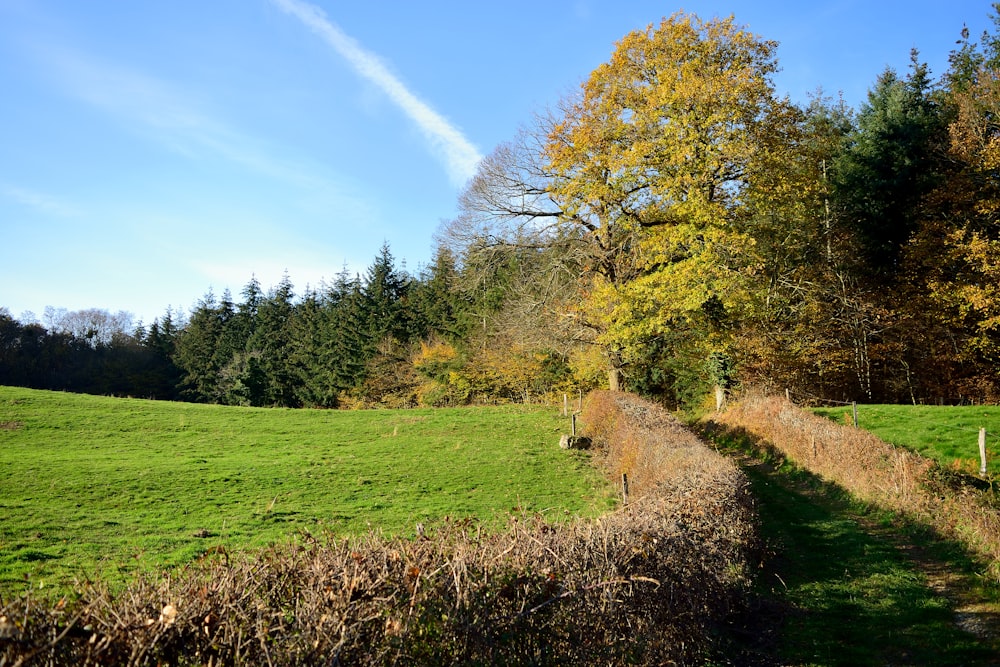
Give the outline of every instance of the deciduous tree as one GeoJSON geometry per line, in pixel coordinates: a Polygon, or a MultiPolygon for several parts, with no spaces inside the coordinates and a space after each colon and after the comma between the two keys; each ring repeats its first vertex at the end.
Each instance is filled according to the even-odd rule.
{"type": "Polygon", "coordinates": [[[776,70],[775,43],[763,40],[737,25],[732,18],[703,21],[692,15],[676,14],[657,25],[628,35],[619,42],[611,60],[594,71],[564,118],[553,127],[546,149],[553,178],[551,193],[565,215],[579,226],[594,250],[591,267],[594,277],[587,298],[586,319],[600,324],[601,338],[617,358],[642,364],[643,351],[652,342],[663,342],[679,331],[691,337],[704,336],[708,351],[725,343],[707,341],[723,332],[703,328],[706,303],[731,312],[747,302],[747,270],[753,266],[753,238],[747,231],[746,197],[748,186],[785,152],[788,129],[796,121],[792,108],[776,97],[770,77],[776,70]]]}

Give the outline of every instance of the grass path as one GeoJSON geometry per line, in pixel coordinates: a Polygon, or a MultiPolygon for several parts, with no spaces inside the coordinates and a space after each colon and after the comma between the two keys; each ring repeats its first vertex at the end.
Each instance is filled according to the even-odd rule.
{"type": "Polygon", "coordinates": [[[891,517],[881,516],[855,503],[845,492],[809,473],[785,464],[771,464],[733,439],[715,437],[724,452],[738,459],[750,478],[759,503],[765,549],[753,625],[746,632],[756,640],[751,649],[763,662],[787,665],[1000,665],[997,592],[983,589],[975,574],[975,568],[954,544],[927,533],[898,525],[891,517]]]}

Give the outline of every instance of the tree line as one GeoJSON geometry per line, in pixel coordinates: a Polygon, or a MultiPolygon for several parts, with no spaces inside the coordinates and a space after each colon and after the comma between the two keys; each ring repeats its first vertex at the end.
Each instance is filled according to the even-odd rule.
{"type": "Polygon", "coordinates": [[[149,325],[132,325],[131,315],[94,309],[72,312],[46,310],[45,323],[22,323],[0,308],[0,379],[2,383],[38,388],[251,406],[319,407],[444,405],[523,400],[558,387],[570,389],[568,359],[553,350],[512,350],[492,348],[490,324],[502,307],[505,275],[513,270],[494,267],[492,284],[463,287],[461,268],[446,247],[437,249],[433,262],[414,276],[399,268],[387,243],[362,276],[341,271],[334,281],[296,295],[289,275],[265,292],[255,277],[248,282],[236,301],[228,291],[217,297],[210,289],[186,314],[169,310],[149,325]]]}
{"type": "Polygon", "coordinates": [[[625,387],[673,405],[697,403],[714,387],[785,386],[824,397],[869,401],[1000,400],[1000,33],[999,5],[993,4],[993,29],[976,38],[962,29],[945,73],[935,80],[915,49],[907,73],[885,69],[857,110],[819,91],[804,105],[775,94],[776,46],[728,18],[705,21],[683,12],[625,36],[575,93],[535,118],[485,158],[459,198],[459,214],[439,229],[433,262],[413,276],[398,268],[386,244],[363,276],[340,273],[332,283],[296,295],[288,276],[266,292],[252,279],[239,296],[206,294],[188,314],[168,313],[148,326],[101,336],[94,330],[19,322],[0,310],[0,381],[12,384],[246,405],[316,406],[433,405],[527,398],[542,392],[625,387]]]}

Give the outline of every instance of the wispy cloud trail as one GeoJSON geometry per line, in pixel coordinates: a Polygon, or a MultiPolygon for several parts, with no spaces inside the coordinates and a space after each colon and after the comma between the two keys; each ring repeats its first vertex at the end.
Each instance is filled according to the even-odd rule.
{"type": "Polygon", "coordinates": [[[457,185],[462,185],[474,175],[481,156],[475,146],[450,122],[411,92],[404,84],[391,73],[376,55],[365,50],[352,38],[331,22],[318,6],[298,0],[271,0],[275,5],[294,16],[323,39],[338,53],[363,77],[376,85],[418,126],[435,151],[443,159],[450,179],[457,185]]]}
{"type": "MultiPolygon", "coordinates": [[[[219,158],[270,178],[302,187],[328,189],[332,185],[318,175],[313,163],[275,155],[266,144],[213,115],[205,112],[202,104],[182,89],[133,68],[99,60],[86,53],[60,46],[38,49],[41,60],[47,64],[68,94],[122,121],[127,126],[175,153],[194,160],[219,158]]],[[[27,204],[27,197],[20,199],[27,204]]]]}
{"type": "Polygon", "coordinates": [[[0,196],[10,199],[27,208],[49,215],[61,217],[71,217],[77,215],[78,211],[74,208],[51,196],[32,190],[6,183],[0,182],[0,196]]]}

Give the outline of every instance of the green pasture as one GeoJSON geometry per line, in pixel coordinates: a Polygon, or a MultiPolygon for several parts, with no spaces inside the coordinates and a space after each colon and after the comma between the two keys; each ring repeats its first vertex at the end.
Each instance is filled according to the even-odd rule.
{"type": "MultiPolygon", "coordinates": [[[[966,472],[978,474],[980,467],[978,436],[979,428],[986,428],[988,471],[994,475],[1000,474],[1000,406],[862,405],[858,405],[858,426],[874,434],[885,441],[911,449],[948,467],[955,467],[966,472]]],[[[817,408],[813,411],[842,423],[852,424],[852,407],[848,406],[833,408],[817,408]]]]}
{"type": "Polygon", "coordinates": [[[413,535],[417,521],[429,526],[445,517],[503,521],[510,512],[539,512],[555,517],[599,514],[613,505],[613,492],[584,453],[560,450],[558,440],[571,426],[557,409],[519,406],[393,411],[333,411],[241,408],[100,397],[0,387],[0,591],[25,587],[62,586],[85,577],[119,580],[138,569],[177,566],[221,545],[230,552],[294,538],[302,532],[350,535],[374,529],[397,535],[413,535]]]}

